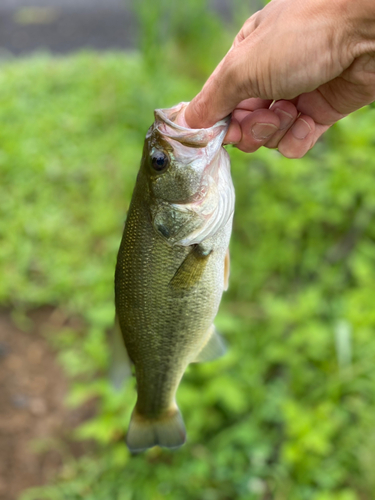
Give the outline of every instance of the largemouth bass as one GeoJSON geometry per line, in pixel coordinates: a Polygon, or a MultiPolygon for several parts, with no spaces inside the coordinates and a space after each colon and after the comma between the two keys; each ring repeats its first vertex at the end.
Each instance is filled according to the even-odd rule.
{"type": "Polygon", "coordinates": [[[231,232],[234,207],[234,190],[230,174],[229,156],[222,145],[228,126],[228,120],[222,120],[209,129],[191,129],[177,124],[188,103],[181,103],[173,108],[155,110],[155,121],[147,132],[141,164],[131,202],[119,251],[115,275],[115,298],[117,322],[129,359],[134,366],[137,385],[137,400],[131,419],[126,439],[129,450],[140,451],[156,445],[172,448],[181,446],[186,440],[185,426],[175,400],[178,385],[189,363],[215,359],[224,353],[224,346],[213,325],[223,291],[228,287],[229,265],[228,246],[231,232]]]}

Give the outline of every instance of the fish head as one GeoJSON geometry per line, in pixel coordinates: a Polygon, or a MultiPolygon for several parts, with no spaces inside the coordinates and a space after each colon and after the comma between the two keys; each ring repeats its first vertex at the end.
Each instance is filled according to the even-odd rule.
{"type": "Polygon", "coordinates": [[[215,159],[216,159],[228,126],[228,120],[223,120],[209,129],[191,129],[181,126],[177,122],[179,113],[183,112],[186,103],[182,103],[172,108],[166,109],[156,109],[155,114],[155,121],[146,136],[142,167],[147,175],[151,196],[155,199],[176,203],[190,203],[198,200],[205,196],[208,184],[208,177],[214,175],[215,159]]]}
{"type": "MultiPolygon", "coordinates": [[[[229,118],[220,121],[210,128],[204,129],[191,129],[178,124],[179,113],[183,113],[188,103],[180,103],[179,105],[166,109],[156,109],[155,114],[155,121],[147,133],[140,172],[147,183],[152,217],[155,226],[160,229],[162,234],[170,243],[186,245],[194,243],[196,238],[187,238],[195,231],[206,225],[220,205],[220,189],[228,194],[233,189],[230,176],[230,165],[228,155],[222,146],[222,143],[229,125],[229,118]],[[219,186],[226,182],[227,186],[219,186]],[[185,225],[185,231],[180,227],[185,225]]],[[[233,212],[234,193],[230,193],[229,208],[220,218],[233,212]]]]}

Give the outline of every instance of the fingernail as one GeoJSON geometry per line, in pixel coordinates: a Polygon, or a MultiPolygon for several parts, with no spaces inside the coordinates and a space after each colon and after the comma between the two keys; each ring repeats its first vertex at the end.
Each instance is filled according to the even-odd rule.
{"type": "Polygon", "coordinates": [[[275,125],[266,123],[258,123],[254,124],[251,130],[252,136],[257,140],[262,140],[270,138],[278,129],[275,125]]]}
{"type": "Polygon", "coordinates": [[[291,124],[293,120],[293,116],[289,113],[278,108],[277,107],[274,111],[275,114],[279,117],[280,121],[280,125],[279,129],[281,130],[285,129],[291,124]]]}
{"type": "Polygon", "coordinates": [[[305,139],[310,132],[311,132],[311,128],[307,122],[303,119],[299,118],[296,122],[291,129],[292,133],[293,134],[295,138],[300,140],[305,139]]]}

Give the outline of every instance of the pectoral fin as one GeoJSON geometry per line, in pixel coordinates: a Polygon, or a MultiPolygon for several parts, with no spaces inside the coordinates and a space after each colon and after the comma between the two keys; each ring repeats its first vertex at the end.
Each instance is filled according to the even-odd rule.
{"type": "Polygon", "coordinates": [[[207,336],[207,340],[200,351],[196,357],[193,361],[195,363],[210,361],[217,359],[222,356],[226,353],[226,348],[225,343],[223,339],[217,332],[213,324],[207,336]]]}
{"type": "Polygon", "coordinates": [[[197,284],[201,278],[208,261],[211,251],[205,251],[198,245],[194,245],[192,249],[180,266],[168,285],[185,291],[197,284]]]}
{"type": "Polygon", "coordinates": [[[110,349],[110,366],[109,373],[111,382],[115,389],[120,390],[125,381],[131,376],[132,372],[131,368],[132,364],[126,349],[117,315],[116,315],[114,327],[110,333],[109,339],[110,349]]]}

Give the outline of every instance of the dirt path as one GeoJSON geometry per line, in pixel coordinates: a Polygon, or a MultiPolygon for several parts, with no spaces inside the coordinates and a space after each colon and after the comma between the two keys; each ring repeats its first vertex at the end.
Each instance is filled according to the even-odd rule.
{"type": "Polygon", "coordinates": [[[30,314],[32,328],[27,334],[16,327],[8,312],[0,312],[0,500],[16,500],[19,493],[26,488],[44,483],[58,471],[67,454],[79,455],[82,451],[82,445],[72,444],[69,440],[69,432],[81,422],[93,414],[93,404],[74,410],[68,410],[63,403],[67,390],[67,381],[56,360],[55,354],[41,334],[53,317],[53,311],[47,308],[30,314]],[[34,451],[38,443],[44,445],[44,450],[41,454],[34,451]]]}

